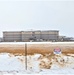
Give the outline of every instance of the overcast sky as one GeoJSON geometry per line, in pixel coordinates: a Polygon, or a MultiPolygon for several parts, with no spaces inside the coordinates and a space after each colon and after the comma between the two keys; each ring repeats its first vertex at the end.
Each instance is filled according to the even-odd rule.
{"type": "Polygon", "coordinates": [[[34,29],[32,30],[58,30],[60,31],[60,35],[70,36],[71,38],[71,36],[74,37],[74,1],[0,1],[0,36],[2,36],[2,32],[5,31],[22,31],[34,29]]]}

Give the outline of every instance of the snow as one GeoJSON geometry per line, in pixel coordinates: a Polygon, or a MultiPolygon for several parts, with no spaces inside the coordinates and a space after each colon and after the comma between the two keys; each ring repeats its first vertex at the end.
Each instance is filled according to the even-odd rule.
{"type": "MultiPolygon", "coordinates": [[[[46,67],[42,69],[42,68],[41,69],[39,65],[41,63],[42,60],[44,62],[44,65],[43,66],[45,66],[48,65],[49,66],[50,65],[50,61],[47,59],[47,57],[46,58],[44,56],[43,59],[42,58],[40,59],[38,58],[38,61],[37,58],[39,54],[38,55],[36,54],[36,56],[35,55],[31,56],[31,58],[29,58],[34,60],[29,60],[30,62],[28,62],[29,63],[31,62],[31,64],[32,66],[31,66],[32,68],[31,68],[32,70],[31,70],[32,72],[31,73],[39,73],[39,74],[74,74],[74,57],[71,56],[63,55],[64,54],[56,55],[54,56],[54,58],[52,58],[52,64],[51,64],[51,68],[50,69],[48,69],[46,67]],[[36,60],[35,59],[36,58],[36,60]],[[35,57],[34,57],[35,56],[35,57]],[[36,57],[37,56],[37,57],[36,57]],[[33,58],[34,58],[34,59],[33,58]],[[49,63],[49,64],[48,64],[49,63]]],[[[28,66],[29,67],[29,66],[28,66]]]]}
{"type": "Polygon", "coordinates": [[[0,44],[65,44],[63,45],[68,44],[74,44],[74,42],[0,42],[0,44]]]}
{"type": "MultiPolygon", "coordinates": [[[[25,67],[26,66],[25,61],[25,56],[23,55],[18,55],[16,56],[12,54],[8,53],[0,53],[0,75],[7,75],[5,74],[9,75],[7,74],[12,75],[21,75],[30,74],[37,75],[35,74],[39,75],[37,74],[42,75],[40,74],[45,75],[50,75],[48,74],[52,75],[56,74],[54,75],[63,75],[67,74],[65,75],[70,75],[74,74],[74,54],[68,54],[66,55],[62,54],[51,56],[51,54],[49,55],[44,56],[40,54],[28,55],[27,56],[27,71],[25,67]]],[[[23,45],[28,44],[57,44],[55,45],[60,44],[65,44],[63,45],[68,44],[70,45],[70,43],[73,47],[74,42],[0,42],[0,44],[12,44],[10,45],[15,44],[21,44],[19,45],[25,44],[23,45]]]]}
{"type": "Polygon", "coordinates": [[[12,54],[6,53],[0,53],[0,75],[8,74],[13,75],[18,75],[31,74],[35,74],[33,75],[38,74],[36,75],[41,74],[39,75],[43,74],[42,75],[44,74],[45,75],[49,74],[52,75],[56,74],[54,75],[59,75],[60,74],[64,75],[67,74],[65,75],[74,74],[74,55],[73,54],[71,55],[72,54],[65,55],[61,54],[57,55],[55,55],[51,57],[51,56],[50,54],[48,58],[48,56],[44,56],[40,54],[28,55],[27,58],[27,71],[25,68],[25,56],[24,55],[18,56],[20,55],[16,56],[12,54]],[[39,66],[42,66],[39,64],[42,64],[43,68],[39,66]],[[51,68],[46,68],[49,67],[51,68]]]}
{"type": "Polygon", "coordinates": [[[26,70],[25,69],[23,65],[18,58],[17,60],[17,57],[13,56],[12,55],[11,57],[9,53],[1,53],[0,56],[0,72],[4,72],[4,73],[8,72],[8,73],[12,72],[12,73],[21,71],[20,72],[24,71],[23,72],[26,70]]]}

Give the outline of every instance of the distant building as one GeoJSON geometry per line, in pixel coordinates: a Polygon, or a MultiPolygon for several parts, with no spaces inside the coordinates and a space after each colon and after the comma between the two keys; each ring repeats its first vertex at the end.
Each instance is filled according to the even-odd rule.
{"type": "Polygon", "coordinates": [[[0,36],[0,42],[4,41],[3,40],[2,36],[1,38],[0,36]]]}
{"type": "Polygon", "coordinates": [[[72,37],[60,36],[59,35],[59,40],[57,40],[63,42],[68,41],[74,41],[74,38],[72,37]]]}
{"type": "Polygon", "coordinates": [[[42,31],[38,30],[40,31],[4,31],[3,34],[3,38],[4,42],[13,42],[14,41],[19,42],[23,42],[36,41],[58,41],[59,33],[59,31],[55,30],[42,31]]]}

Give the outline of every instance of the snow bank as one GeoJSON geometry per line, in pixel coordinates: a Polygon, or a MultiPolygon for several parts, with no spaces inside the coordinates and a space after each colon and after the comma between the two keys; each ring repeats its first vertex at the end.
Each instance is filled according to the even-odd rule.
{"type": "Polygon", "coordinates": [[[25,62],[25,56],[21,55],[23,56],[15,56],[11,54],[7,53],[0,53],[0,75],[5,73],[10,74],[8,73],[13,73],[13,75],[15,74],[16,75],[22,74],[20,75],[25,74],[43,74],[41,75],[46,74],[51,74],[49,75],[54,74],[59,74],[57,75],[62,74],[74,74],[74,55],[73,54],[69,54],[65,55],[64,54],[56,55],[49,54],[45,55],[38,54],[30,55],[27,56],[27,70],[25,70],[25,65],[26,67],[25,62]]]}
{"type": "Polygon", "coordinates": [[[7,72],[14,71],[19,71],[17,72],[22,71],[26,69],[24,68],[22,63],[21,63],[19,59],[16,59],[18,58],[12,55],[11,57],[10,54],[6,53],[1,53],[0,56],[0,71],[9,71],[7,72]]]}
{"type": "MultiPolygon", "coordinates": [[[[44,56],[40,58],[41,55],[40,54],[36,55],[38,54],[30,56],[30,60],[29,58],[28,63],[29,64],[31,63],[30,67],[31,65],[30,71],[31,69],[32,73],[36,73],[45,74],[43,73],[48,74],[55,74],[53,73],[58,74],[73,74],[74,72],[74,57],[72,57],[73,53],[71,56],[61,54],[59,55],[54,55],[50,56],[52,55],[44,56]],[[39,55],[40,55],[40,56],[39,57],[39,55]]],[[[29,67],[29,65],[27,66],[29,67]]]]}

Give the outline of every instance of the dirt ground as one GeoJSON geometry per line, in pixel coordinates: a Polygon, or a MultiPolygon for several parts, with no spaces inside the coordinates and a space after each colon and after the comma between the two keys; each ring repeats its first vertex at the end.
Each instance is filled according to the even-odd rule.
{"type": "Polygon", "coordinates": [[[0,53],[9,53],[18,54],[27,55],[31,54],[29,55],[37,53],[42,54],[46,54],[53,53],[54,49],[56,48],[60,48],[62,53],[66,54],[69,53],[74,54],[74,44],[73,43],[71,44],[68,43],[64,44],[65,43],[61,44],[48,44],[44,43],[46,44],[27,44],[25,47],[25,44],[0,44],[0,53]]]}

